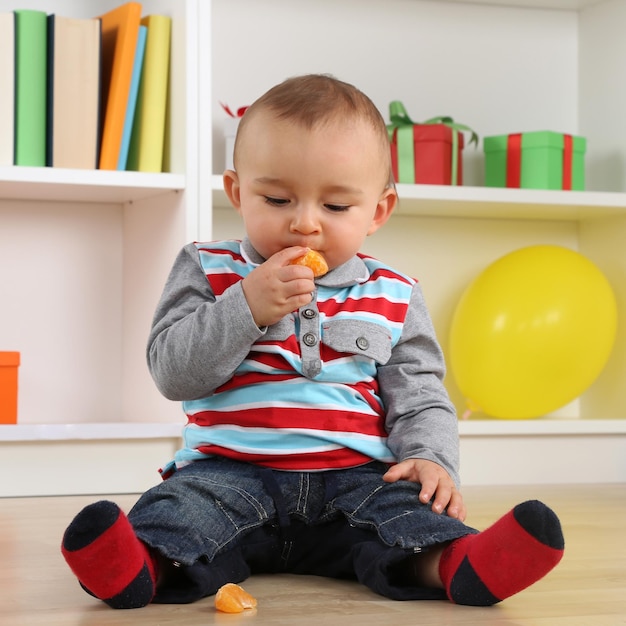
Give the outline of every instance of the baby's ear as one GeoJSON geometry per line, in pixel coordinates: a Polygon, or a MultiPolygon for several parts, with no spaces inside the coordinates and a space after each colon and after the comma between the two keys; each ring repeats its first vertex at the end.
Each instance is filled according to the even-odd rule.
{"type": "Polygon", "coordinates": [[[225,192],[229,200],[235,209],[239,210],[241,205],[240,194],[240,185],[238,175],[234,170],[226,170],[223,175],[223,184],[225,192]]]}
{"type": "Polygon", "coordinates": [[[382,226],[386,223],[396,206],[397,202],[397,193],[394,187],[387,187],[380,196],[370,227],[368,230],[367,234],[370,235],[377,231],[382,226]]]}

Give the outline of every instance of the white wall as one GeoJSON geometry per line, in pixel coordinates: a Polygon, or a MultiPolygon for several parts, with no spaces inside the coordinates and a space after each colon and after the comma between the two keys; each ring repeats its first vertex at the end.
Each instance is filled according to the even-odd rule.
{"type": "MultiPolygon", "coordinates": [[[[578,13],[571,11],[535,10],[412,0],[318,0],[314,2],[274,0],[213,0],[212,37],[214,173],[220,173],[224,163],[222,129],[223,114],[219,100],[235,107],[245,105],[288,76],[310,72],[331,73],[365,90],[388,120],[388,105],[391,100],[401,100],[415,121],[446,114],[476,130],[480,136],[544,129],[573,133],[578,132],[577,77],[578,13]]],[[[482,156],[472,148],[465,153],[466,184],[482,184],[482,156]]]]}

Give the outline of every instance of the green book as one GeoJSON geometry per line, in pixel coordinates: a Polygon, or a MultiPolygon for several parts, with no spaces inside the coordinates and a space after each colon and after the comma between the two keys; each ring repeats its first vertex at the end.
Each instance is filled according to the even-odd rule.
{"type": "Polygon", "coordinates": [[[44,11],[28,10],[15,10],[15,165],[32,166],[46,166],[46,100],[47,26],[47,15],[44,11]]]}

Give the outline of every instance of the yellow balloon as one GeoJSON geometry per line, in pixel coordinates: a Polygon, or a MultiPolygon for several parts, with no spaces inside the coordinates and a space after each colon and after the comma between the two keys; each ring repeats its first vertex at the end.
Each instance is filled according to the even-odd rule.
{"type": "Polygon", "coordinates": [[[450,366],[459,388],[467,400],[468,408],[473,411],[479,410],[492,417],[508,419],[535,418],[560,408],[576,398],[597,378],[610,356],[617,330],[617,308],[615,296],[607,279],[593,263],[581,254],[560,246],[540,245],[520,249],[501,258],[489,266],[468,286],[455,309],[450,334],[450,366]]]}

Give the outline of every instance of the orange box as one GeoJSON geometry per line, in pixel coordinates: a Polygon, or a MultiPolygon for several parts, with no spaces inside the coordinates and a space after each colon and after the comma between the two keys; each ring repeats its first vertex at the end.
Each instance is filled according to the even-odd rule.
{"type": "Polygon", "coordinates": [[[20,362],[20,352],[4,352],[0,351],[0,424],[17,424],[18,368],[20,362]]]}

